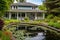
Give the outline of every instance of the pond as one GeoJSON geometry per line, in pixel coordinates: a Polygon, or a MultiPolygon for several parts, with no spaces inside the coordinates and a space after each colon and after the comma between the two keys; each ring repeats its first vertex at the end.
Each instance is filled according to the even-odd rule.
{"type": "Polygon", "coordinates": [[[16,39],[17,40],[60,40],[60,34],[56,34],[55,32],[47,30],[45,32],[45,30],[40,27],[42,26],[30,26],[20,25],[17,27],[9,27],[9,31],[10,29],[12,31],[13,35],[16,39]]]}
{"type": "Polygon", "coordinates": [[[42,32],[38,33],[36,36],[32,37],[28,37],[24,40],[44,40],[45,38],[45,37],[42,32]]]}

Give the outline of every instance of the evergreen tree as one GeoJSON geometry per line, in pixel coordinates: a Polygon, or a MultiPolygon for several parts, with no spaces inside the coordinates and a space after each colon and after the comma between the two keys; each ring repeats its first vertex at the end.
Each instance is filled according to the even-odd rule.
{"type": "Polygon", "coordinates": [[[45,0],[45,2],[44,2],[46,6],[47,10],[51,12],[52,11],[56,12],[60,12],[59,9],[60,11],[60,0],[45,0]]]}

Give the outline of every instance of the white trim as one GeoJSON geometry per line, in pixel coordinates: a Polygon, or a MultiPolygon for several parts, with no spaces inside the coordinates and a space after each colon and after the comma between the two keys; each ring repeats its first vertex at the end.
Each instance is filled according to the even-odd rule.
{"type": "Polygon", "coordinates": [[[37,13],[35,13],[35,20],[37,20],[37,13]]]}
{"type": "Polygon", "coordinates": [[[45,19],[45,13],[43,13],[43,19],[45,19]]]}
{"type": "Polygon", "coordinates": [[[11,13],[9,13],[9,19],[11,19],[11,13]]]}
{"type": "Polygon", "coordinates": [[[27,13],[25,13],[25,19],[27,17],[27,13]]]}

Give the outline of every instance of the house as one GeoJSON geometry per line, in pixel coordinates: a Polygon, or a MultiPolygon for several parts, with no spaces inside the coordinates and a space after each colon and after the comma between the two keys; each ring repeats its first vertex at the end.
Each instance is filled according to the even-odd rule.
{"type": "Polygon", "coordinates": [[[38,5],[27,2],[26,1],[22,2],[18,2],[15,0],[14,1],[14,3],[12,5],[11,3],[10,10],[7,11],[4,16],[6,18],[11,19],[24,20],[25,18],[29,18],[31,20],[38,20],[46,18],[45,17],[44,11],[43,10],[39,10],[38,7],[38,5]]]}

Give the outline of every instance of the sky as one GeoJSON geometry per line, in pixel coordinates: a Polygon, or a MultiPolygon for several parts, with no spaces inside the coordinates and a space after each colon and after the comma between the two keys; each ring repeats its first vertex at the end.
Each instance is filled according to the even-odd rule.
{"type": "Polygon", "coordinates": [[[39,5],[43,4],[42,3],[42,0],[25,0],[28,2],[33,3],[39,5]]]}

